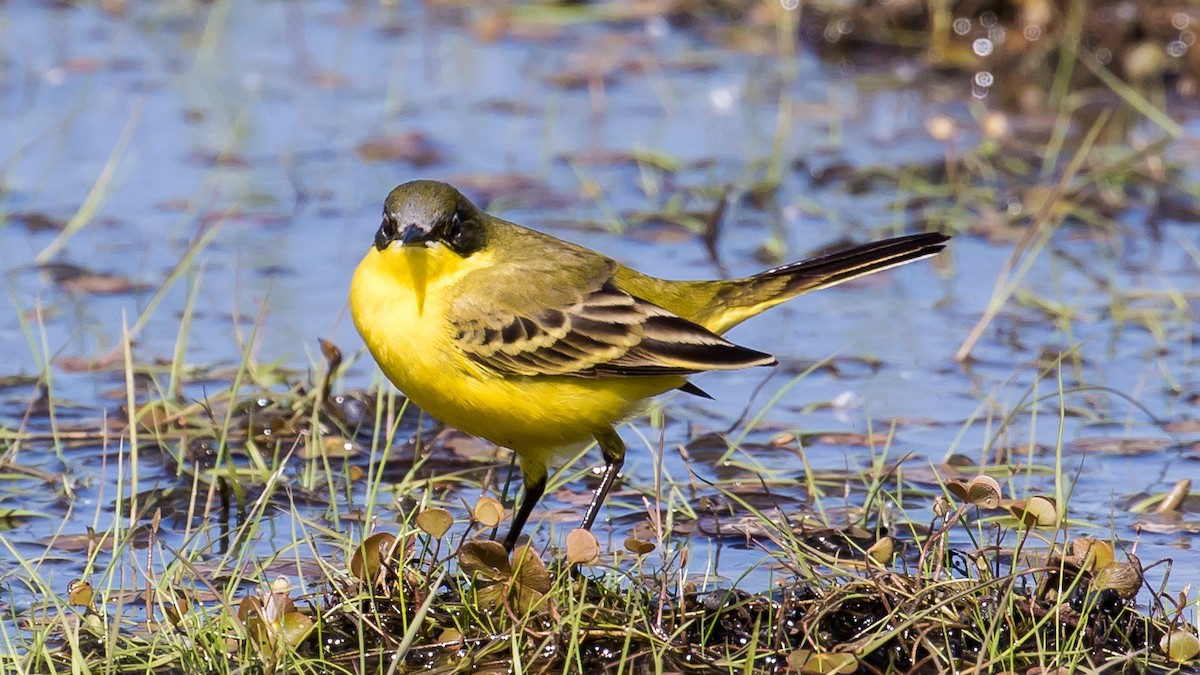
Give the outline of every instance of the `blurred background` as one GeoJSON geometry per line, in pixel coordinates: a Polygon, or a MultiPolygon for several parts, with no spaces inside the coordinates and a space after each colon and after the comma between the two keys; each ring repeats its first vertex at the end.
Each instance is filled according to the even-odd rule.
{"type": "MultiPolygon", "coordinates": [[[[318,337],[340,345],[349,363],[336,389],[355,392],[383,383],[348,321],[348,279],[377,228],[383,197],[398,183],[421,177],[450,181],[489,212],[591,247],[646,272],[675,279],[743,275],[835,246],[927,229],[956,234],[946,255],[793,302],[736,329],[733,340],[778,355],[782,367],[699,377],[716,401],[670,398],[655,416],[632,423],[625,495],[602,516],[619,535],[643,520],[657,470],[686,482],[690,472],[730,490],[761,494],[765,475],[780,502],[812,508],[803,477],[825,471],[833,522],[855,521],[874,472],[907,456],[899,483],[914,489],[904,517],[927,522],[938,481],[957,476],[954,466],[1001,467],[1008,497],[1047,494],[1069,499],[1071,524],[1150,560],[1176,559],[1171,585],[1200,581],[1192,540],[1197,503],[1189,496],[1164,514],[1153,510],[1170,487],[1200,475],[1195,307],[1200,278],[1197,88],[1199,11],[1189,2],[834,2],[662,0],[563,3],[122,1],[0,3],[0,428],[0,448],[18,477],[0,482],[0,506],[15,510],[0,533],[20,551],[42,551],[50,532],[78,532],[116,519],[117,440],[70,443],[70,429],[96,429],[121,416],[131,371],[153,382],[157,368],[189,373],[180,395],[193,402],[226,388],[241,363],[266,387],[288,387],[323,369],[318,337]]],[[[584,483],[552,493],[535,520],[563,510],[565,528],[578,519],[584,483]]],[[[180,480],[168,464],[147,462],[139,480],[163,488],[180,480]]],[[[763,556],[754,545],[700,537],[738,561],[763,556]]],[[[268,552],[290,535],[282,514],[278,529],[254,542],[268,552]]],[[[64,554],[63,580],[82,564],[64,554]]],[[[397,436],[404,443],[418,433],[414,421],[397,436]]]]}

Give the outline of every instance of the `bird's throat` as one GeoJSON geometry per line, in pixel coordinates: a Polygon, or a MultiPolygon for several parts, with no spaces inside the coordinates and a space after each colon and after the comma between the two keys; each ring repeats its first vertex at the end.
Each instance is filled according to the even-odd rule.
{"type": "Polygon", "coordinates": [[[404,247],[399,252],[406,262],[405,267],[410,277],[409,282],[413,293],[418,314],[423,314],[429,278],[429,250],[421,247],[404,247]]]}

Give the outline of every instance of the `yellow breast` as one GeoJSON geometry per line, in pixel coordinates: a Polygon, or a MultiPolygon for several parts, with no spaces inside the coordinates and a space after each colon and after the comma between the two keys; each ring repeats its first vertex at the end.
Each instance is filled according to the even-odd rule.
{"type": "Polygon", "coordinates": [[[385,375],[418,407],[447,424],[517,451],[525,463],[545,464],[557,449],[577,444],[636,411],[641,400],[683,384],[683,377],[618,378],[532,377],[505,376],[486,370],[471,360],[454,344],[454,329],[448,317],[455,282],[490,265],[487,252],[464,259],[441,247],[419,249],[393,246],[382,252],[371,248],[355,272],[351,289],[351,313],[361,336],[385,375]]]}

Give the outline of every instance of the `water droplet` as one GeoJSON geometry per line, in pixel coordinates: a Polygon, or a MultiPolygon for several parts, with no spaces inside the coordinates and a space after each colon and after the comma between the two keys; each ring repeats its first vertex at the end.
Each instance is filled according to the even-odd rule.
{"type": "Polygon", "coordinates": [[[955,33],[960,36],[966,35],[970,31],[972,23],[970,19],[964,18],[958,18],[953,21],[952,27],[955,33]]]}
{"type": "Polygon", "coordinates": [[[1024,27],[1023,32],[1025,39],[1031,42],[1036,41],[1042,36],[1042,26],[1035,24],[1029,24],[1024,27]]]}
{"type": "Polygon", "coordinates": [[[992,41],[986,38],[978,38],[973,43],[972,48],[976,56],[985,57],[991,54],[993,50],[993,45],[992,41]]]}
{"type": "Polygon", "coordinates": [[[1185,45],[1190,46],[1196,42],[1196,34],[1190,30],[1186,30],[1181,32],[1179,38],[1185,45]]]}
{"type": "Polygon", "coordinates": [[[995,44],[999,45],[1005,42],[1007,35],[1007,28],[998,25],[988,30],[988,38],[995,44]]]}
{"type": "Polygon", "coordinates": [[[950,139],[955,133],[955,124],[952,119],[943,115],[937,115],[926,121],[926,128],[933,139],[940,141],[944,141],[950,139]]]}
{"type": "Polygon", "coordinates": [[[719,87],[711,90],[709,94],[710,103],[718,112],[725,113],[729,111],[732,107],[735,99],[735,92],[729,87],[719,87]]]}
{"type": "Polygon", "coordinates": [[[989,71],[978,71],[974,77],[974,82],[977,86],[986,88],[992,86],[994,82],[994,75],[989,71]]]}
{"type": "Polygon", "coordinates": [[[796,10],[799,6],[799,0],[780,0],[782,8],[788,11],[792,11],[796,10]]]}
{"type": "Polygon", "coordinates": [[[838,22],[838,29],[841,34],[846,35],[852,32],[853,28],[853,22],[847,19],[843,19],[838,22]]]}
{"type": "Polygon", "coordinates": [[[973,85],[972,88],[972,96],[977,99],[983,99],[987,97],[989,92],[989,88],[973,85]]]}
{"type": "Polygon", "coordinates": [[[668,22],[663,16],[659,15],[650,18],[646,21],[645,28],[647,34],[654,38],[663,38],[668,34],[670,26],[668,22]]]}
{"type": "Polygon", "coordinates": [[[1190,24],[1190,17],[1187,13],[1179,12],[1172,16],[1172,24],[1176,29],[1181,30],[1187,28],[1190,24]]]}
{"type": "Polygon", "coordinates": [[[980,14],[980,22],[985,28],[989,28],[997,24],[997,15],[990,11],[980,14]]]}
{"type": "Polygon", "coordinates": [[[1101,48],[1095,51],[1094,56],[1100,64],[1106,64],[1110,62],[1112,58],[1112,54],[1110,50],[1106,48],[1101,48]]]}
{"type": "Polygon", "coordinates": [[[1169,55],[1176,58],[1181,58],[1187,51],[1188,47],[1182,40],[1173,40],[1167,45],[1166,50],[1169,55]]]}

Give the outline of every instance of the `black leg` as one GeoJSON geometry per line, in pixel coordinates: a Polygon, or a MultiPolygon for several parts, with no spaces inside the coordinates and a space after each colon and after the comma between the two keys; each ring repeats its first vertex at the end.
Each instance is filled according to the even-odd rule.
{"type": "Polygon", "coordinates": [[[581,525],[583,529],[590,530],[599,512],[605,501],[615,479],[623,465],[626,449],[625,445],[615,430],[610,428],[606,431],[595,436],[605,461],[605,468],[601,482],[593,496],[581,525]]]}
{"type": "Polygon", "coordinates": [[[504,541],[504,548],[510,553],[514,548],[524,526],[534,508],[544,493],[546,482],[546,476],[544,471],[541,477],[531,481],[526,474],[523,494],[520,505],[514,517],[510,531],[504,541]]]}

